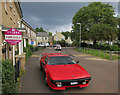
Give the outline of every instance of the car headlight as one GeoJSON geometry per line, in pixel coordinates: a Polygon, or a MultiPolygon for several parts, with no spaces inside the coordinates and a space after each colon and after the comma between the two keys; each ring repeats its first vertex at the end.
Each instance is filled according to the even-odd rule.
{"type": "Polygon", "coordinates": [[[86,80],[82,83],[85,84],[89,82],[89,80],[86,80]]]}
{"type": "Polygon", "coordinates": [[[62,82],[55,82],[55,83],[57,86],[58,87],[62,87],[62,82]]]}

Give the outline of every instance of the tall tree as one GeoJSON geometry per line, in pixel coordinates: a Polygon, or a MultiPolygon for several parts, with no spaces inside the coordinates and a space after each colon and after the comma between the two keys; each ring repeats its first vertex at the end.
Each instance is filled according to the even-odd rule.
{"type": "Polygon", "coordinates": [[[65,37],[66,40],[69,36],[70,38],[71,32],[67,31],[65,32],[60,33],[63,34],[65,37]]]}
{"type": "Polygon", "coordinates": [[[79,28],[80,26],[76,23],[81,23],[82,39],[83,40],[93,40],[94,42],[99,41],[104,41],[108,40],[108,41],[116,39],[117,35],[118,35],[117,30],[117,19],[118,18],[114,17],[115,12],[114,14],[114,9],[111,5],[102,3],[100,2],[94,2],[90,4],[86,7],[84,7],[80,9],[79,10],[75,15],[72,20],[73,26],[74,24],[73,28],[73,32],[76,32],[74,33],[73,33],[75,37],[74,39],[77,41],[79,41],[79,35],[80,37],[79,28]]]}
{"type": "Polygon", "coordinates": [[[38,28],[38,26],[35,30],[38,32],[47,32],[45,31],[44,30],[42,27],[38,28]]]}
{"type": "Polygon", "coordinates": [[[120,18],[118,18],[118,26],[119,24],[118,31],[118,39],[120,42],[120,18]]]}
{"type": "Polygon", "coordinates": [[[52,32],[49,32],[49,36],[52,36],[52,32]]]}

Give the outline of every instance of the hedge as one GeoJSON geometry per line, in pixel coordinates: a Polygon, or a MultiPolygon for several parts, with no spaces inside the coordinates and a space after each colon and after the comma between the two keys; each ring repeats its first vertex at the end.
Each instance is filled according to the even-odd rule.
{"type": "Polygon", "coordinates": [[[91,47],[91,48],[103,50],[116,51],[120,51],[120,47],[117,45],[110,45],[104,44],[106,45],[95,45],[91,47]]]}
{"type": "Polygon", "coordinates": [[[15,69],[12,63],[12,61],[6,60],[7,61],[2,61],[2,91],[3,95],[5,94],[6,95],[8,93],[18,93],[18,85],[15,81],[15,69]]]}

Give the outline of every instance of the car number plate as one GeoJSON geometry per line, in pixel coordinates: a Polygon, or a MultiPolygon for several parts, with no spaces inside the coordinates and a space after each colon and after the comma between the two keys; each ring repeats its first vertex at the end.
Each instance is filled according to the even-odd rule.
{"type": "Polygon", "coordinates": [[[78,82],[72,82],[69,84],[74,85],[78,84],[78,82]]]}

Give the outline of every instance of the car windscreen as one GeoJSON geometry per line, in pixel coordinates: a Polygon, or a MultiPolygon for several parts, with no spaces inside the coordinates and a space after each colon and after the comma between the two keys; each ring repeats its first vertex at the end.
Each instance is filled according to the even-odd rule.
{"type": "Polygon", "coordinates": [[[71,64],[75,64],[75,63],[72,59],[72,58],[65,56],[58,56],[56,57],[50,57],[48,63],[48,65],[62,65],[71,64]]]}

